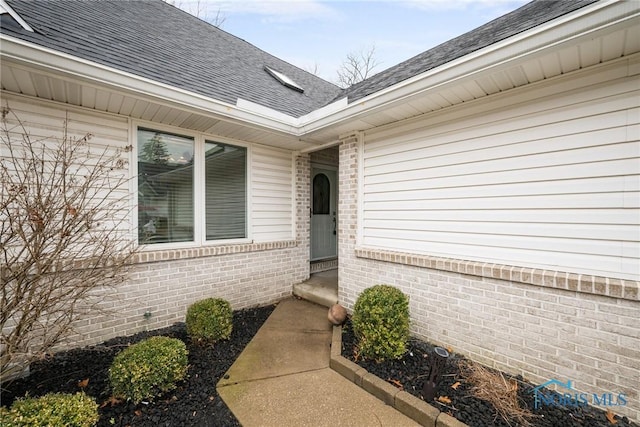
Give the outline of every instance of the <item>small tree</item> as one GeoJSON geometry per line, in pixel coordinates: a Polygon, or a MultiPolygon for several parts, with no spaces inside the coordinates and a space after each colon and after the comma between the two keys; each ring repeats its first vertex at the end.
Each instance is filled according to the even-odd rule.
{"type": "Polygon", "coordinates": [[[170,156],[165,142],[161,138],[159,134],[156,134],[144,144],[140,153],[139,158],[148,162],[157,164],[166,165],[170,156]]]}
{"type": "Polygon", "coordinates": [[[119,148],[90,146],[90,133],[80,137],[69,136],[66,119],[58,137],[33,138],[14,112],[6,107],[1,110],[2,124],[0,150],[0,281],[0,379],[7,380],[22,371],[26,364],[40,357],[71,334],[76,320],[104,312],[99,303],[109,294],[109,288],[122,281],[134,252],[127,222],[129,205],[127,162],[121,155],[131,147],[119,148]]]}
{"type": "Polygon", "coordinates": [[[363,49],[358,52],[352,52],[348,54],[337,71],[337,85],[345,88],[362,81],[374,74],[373,71],[380,63],[375,59],[375,46],[371,46],[368,50],[363,49]]]}

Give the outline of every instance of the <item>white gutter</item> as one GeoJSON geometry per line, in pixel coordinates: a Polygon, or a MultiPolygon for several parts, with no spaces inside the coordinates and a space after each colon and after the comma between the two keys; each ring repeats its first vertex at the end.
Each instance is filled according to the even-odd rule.
{"type": "Polygon", "coordinates": [[[353,119],[420,93],[451,85],[457,81],[464,80],[483,72],[512,62],[516,59],[529,56],[586,35],[592,35],[601,30],[623,23],[640,15],[640,3],[609,0],[590,5],[546,23],[467,55],[362,98],[343,108],[322,116],[316,116],[312,113],[300,118],[300,134],[306,134],[353,119]],[[606,15],[596,15],[597,11],[606,15]]]}
{"type": "Polygon", "coordinates": [[[98,82],[135,94],[139,94],[174,105],[194,109],[207,116],[224,117],[243,124],[279,132],[298,137],[355,119],[406,99],[417,94],[436,90],[495,68],[505,67],[516,59],[532,56],[580,37],[591,35],[616,25],[623,25],[627,21],[640,15],[640,8],[636,2],[622,2],[615,0],[606,0],[585,7],[497,43],[472,53],[348,104],[346,98],[319,109],[299,118],[295,118],[249,101],[239,99],[235,105],[214,100],[208,97],[161,83],[7,36],[1,34],[2,48],[1,55],[42,69],[54,70],[90,82],[98,82]]]}
{"type": "Polygon", "coordinates": [[[252,124],[258,127],[294,135],[297,131],[297,119],[281,113],[276,115],[264,110],[259,110],[246,106],[227,103],[202,95],[119,70],[18,39],[13,37],[0,34],[1,50],[1,57],[39,68],[48,71],[53,71],[77,78],[86,82],[102,84],[130,93],[144,96],[170,104],[184,106],[198,111],[209,116],[213,115],[222,116],[245,124],[252,124]]]}

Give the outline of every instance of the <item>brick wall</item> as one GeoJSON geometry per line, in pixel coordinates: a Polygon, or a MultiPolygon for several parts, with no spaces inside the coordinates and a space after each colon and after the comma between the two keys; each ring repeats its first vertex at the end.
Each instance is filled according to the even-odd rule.
{"type": "Polygon", "coordinates": [[[638,392],[640,381],[640,302],[638,298],[638,283],[598,277],[573,275],[562,272],[528,270],[510,266],[480,264],[461,260],[443,259],[357,247],[358,142],[355,136],[344,140],[340,147],[339,260],[339,300],[350,310],[363,289],[381,283],[390,284],[401,289],[410,297],[411,327],[414,335],[440,345],[444,345],[481,363],[523,376],[535,383],[542,383],[553,378],[573,381],[578,392],[593,393],[625,393],[628,398],[628,406],[613,408],[615,412],[640,421],[640,398],[638,392]]]}
{"type": "Polygon", "coordinates": [[[310,192],[311,180],[311,175],[310,158],[309,154],[302,154],[295,157],[295,192],[296,214],[296,239],[301,249],[300,260],[304,265],[303,268],[307,268],[305,280],[309,277],[310,251],[310,218],[311,196],[310,192]]]}
{"type": "Polygon", "coordinates": [[[309,278],[309,237],[310,169],[309,155],[301,155],[295,158],[295,185],[296,239],[291,241],[208,246],[200,248],[142,252],[137,255],[136,264],[131,267],[128,281],[114,289],[115,293],[102,303],[102,307],[118,310],[78,322],[76,326],[77,334],[67,340],[74,347],[94,344],[116,336],[127,335],[141,331],[162,328],[184,320],[187,307],[194,302],[207,297],[219,297],[228,300],[234,310],[272,303],[291,295],[293,285],[309,278]]]}
{"type": "Polygon", "coordinates": [[[338,160],[339,154],[338,147],[334,146],[318,151],[310,153],[310,159],[312,163],[327,164],[327,165],[338,166],[338,160]]]}
{"type": "Polygon", "coordinates": [[[257,244],[227,245],[188,250],[148,252],[139,254],[140,262],[131,268],[128,281],[118,286],[115,293],[103,303],[104,307],[117,307],[117,311],[82,321],[76,327],[78,334],[69,339],[73,346],[89,345],[116,336],[127,335],[144,330],[151,330],[165,327],[184,320],[187,307],[194,302],[209,297],[219,297],[228,300],[234,310],[271,303],[291,295],[293,284],[301,282],[308,277],[308,263],[304,263],[309,253],[296,240],[257,244]],[[150,317],[145,317],[145,313],[150,313],[150,317]]]}

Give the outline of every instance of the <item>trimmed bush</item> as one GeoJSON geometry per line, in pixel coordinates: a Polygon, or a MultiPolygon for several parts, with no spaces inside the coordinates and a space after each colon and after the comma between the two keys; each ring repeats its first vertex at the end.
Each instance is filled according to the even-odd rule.
{"type": "Polygon", "coordinates": [[[50,393],[38,398],[23,398],[15,401],[9,410],[0,406],[0,425],[8,427],[37,426],[64,427],[89,427],[95,425],[99,420],[98,406],[94,399],[81,392],[74,394],[50,393]]]}
{"type": "Polygon", "coordinates": [[[175,388],[177,382],[183,379],[186,375],[188,362],[186,345],[181,341],[174,338],[155,336],[147,339],[131,346],[117,354],[109,370],[109,378],[114,397],[125,398],[136,403],[146,400],[151,400],[155,397],[175,388]]]}
{"type": "Polygon", "coordinates": [[[352,319],[353,330],[358,340],[358,346],[361,357],[372,359],[378,362],[389,359],[399,359],[406,351],[406,346],[409,336],[409,302],[407,296],[397,288],[387,285],[377,285],[362,291],[355,304],[352,319]]]}
{"type": "Polygon", "coordinates": [[[209,298],[194,303],[188,307],[186,317],[186,326],[188,335],[193,339],[210,343],[223,339],[228,339],[231,335],[233,323],[233,315],[230,303],[223,299],[217,298],[209,298]]]}

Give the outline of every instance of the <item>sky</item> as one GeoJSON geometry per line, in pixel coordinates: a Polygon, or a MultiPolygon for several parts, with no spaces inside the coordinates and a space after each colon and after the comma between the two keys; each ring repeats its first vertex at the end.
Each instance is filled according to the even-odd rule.
{"type": "Polygon", "coordinates": [[[208,0],[166,0],[177,6],[208,21],[215,21],[216,16],[224,20],[220,28],[294,65],[312,72],[329,81],[337,82],[337,71],[348,54],[366,52],[375,47],[374,57],[378,65],[373,72],[379,72],[520,7],[530,0],[352,0],[348,1],[326,0],[238,0],[230,1],[208,0]]]}

